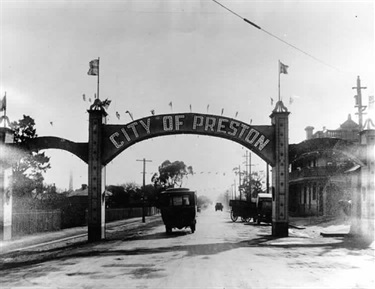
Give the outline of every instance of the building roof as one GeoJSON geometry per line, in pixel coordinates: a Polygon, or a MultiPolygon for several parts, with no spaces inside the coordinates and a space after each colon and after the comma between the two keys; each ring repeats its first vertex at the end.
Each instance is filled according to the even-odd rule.
{"type": "Polygon", "coordinates": [[[355,129],[359,130],[359,125],[351,119],[351,115],[349,113],[348,118],[345,122],[341,124],[339,129],[342,130],[357,130],[355,129]]]}

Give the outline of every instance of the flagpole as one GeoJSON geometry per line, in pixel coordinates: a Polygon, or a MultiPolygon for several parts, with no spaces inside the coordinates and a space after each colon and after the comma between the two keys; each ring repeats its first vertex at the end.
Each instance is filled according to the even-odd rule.
{"type": "Polygon", "coordinates": [[[4,115],[3,119],[4,123],[4,129],[6,126],[6,91],[3,99],[4,102],[5,100],[5,105],[3,104],[1,105],[4,105],[4,115]]]}
{"type": "Polygon", "coordinates": [[[280,73],[281,75],[280,70],[280,61],[279,59],[278,68],[278,101],[282,100],[281,99],[280,88],[280,73]]]}
{"type": "Polygon", "coordinates": [[[100,57],[98,57],[98,67],[97,82],[97,99],[99,99],[99,77],[100,63],[100,57]]]}

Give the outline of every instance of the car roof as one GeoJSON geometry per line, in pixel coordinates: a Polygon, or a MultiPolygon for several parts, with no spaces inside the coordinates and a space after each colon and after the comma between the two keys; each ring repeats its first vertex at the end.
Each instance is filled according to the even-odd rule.
{"type": "Polygon", "coordinates": [[[272,198],[272,194],[264,193],[259,193],[258,196],[258,198],[272,198]]]}
{"type": "Polygon", "coordinates": [[[190,189],[186,188],[170,188],[166,189],[167,190],[161,192],[161,194],[172,193],[195,193],[195,191],[191,191],[190,189]]]}

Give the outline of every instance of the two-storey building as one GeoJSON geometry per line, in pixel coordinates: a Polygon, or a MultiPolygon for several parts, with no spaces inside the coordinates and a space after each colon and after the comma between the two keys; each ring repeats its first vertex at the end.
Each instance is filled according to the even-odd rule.
{"type": "Polygon", "coordinates": [[[306,127],[306,140],[298,144],[294,144],[290,145],[289,153],[290,163],[289,188],[289,208],[291,216],[325,216],[336,215],[340,212],[341,208],[339,204],[339,200],[351,200],[353,192],[357,191],[358,181],[357,170],[359,167],[355,158],[355,152],[359,146],[359,125],[353,121],[349,115],[347,120],[336,130],[324,130],[315,132],[313,127],[306,127]]]}

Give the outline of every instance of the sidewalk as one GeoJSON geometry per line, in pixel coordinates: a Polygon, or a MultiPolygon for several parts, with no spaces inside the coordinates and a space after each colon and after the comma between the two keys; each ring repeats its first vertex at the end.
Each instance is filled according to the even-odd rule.
{"type": "MultiPolygon", "coordinates": [[[[35,234],[18,237],[10,240],[4,241],[0,241],[0,254],[4,254],[16,251],[23,250],[40,245],[46,243],[53,243],[55,240],[60,242],[66,240],[68,243],[70,239],[71,240],[82,241],[82,242],[87,241],[87,226],[80,227],[69,228],[57,231],[47,232],[42,232],[35,234]]],[[[106,224],[106,230],[116,227],[126,226],[131,224],[135,224],[144,225],[142,222],[142,216],[133,218],[115,221],[106,224]]],[[[146,217],[146,224],[161,217],[159,215],[155,215],[146,217]]]]}

